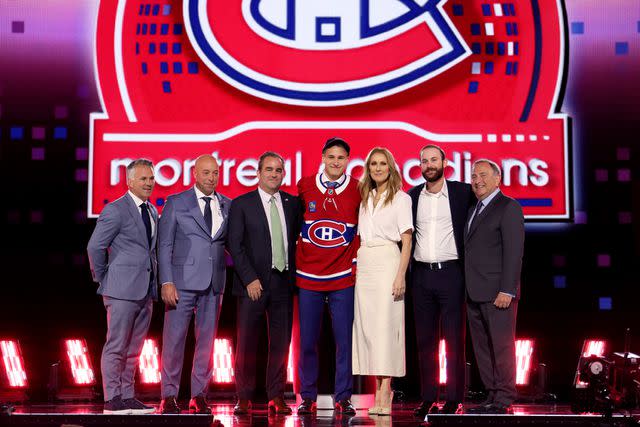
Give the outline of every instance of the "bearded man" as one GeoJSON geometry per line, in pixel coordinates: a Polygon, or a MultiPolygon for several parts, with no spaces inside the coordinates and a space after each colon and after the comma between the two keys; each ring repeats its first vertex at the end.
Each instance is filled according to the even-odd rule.
{"type": "Polygon", "coordinates": [[[464,271],[464,229],[468,211],[476,202],[470,184],[444,179],[444,173],[447,163],[444,150],[435,145],[426,145],[420,151],[421,171],[426,182],[409,190],[411,196],[414,222],[413,251],[411,266],[411,285],[419,360],[422,402],[413,412],[422,419],[426,414],[443,413],[461,413],[464,394],[465,366],[465,312],[464,308],[465,294],[464,271]],[[439,383],[438,348],[441,337],[445,339],[447,359],[447,378],[446,399],[438,399],[439,383]],[[444,404],[440,410],[437,405],[438,400],[443,400],[444,404]]]}

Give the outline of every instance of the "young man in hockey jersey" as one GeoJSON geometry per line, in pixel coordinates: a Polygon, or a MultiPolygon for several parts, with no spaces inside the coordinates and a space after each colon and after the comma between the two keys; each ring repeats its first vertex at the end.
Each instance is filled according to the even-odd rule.
{"type": "Polygon", "coordinates": [[[350,401],[352,390],[352,326],[354,315],[354,288],[355,278],[354,265],[359,244],[357,234],[358,209],[361,201],[356,180],[344,173],[349,160],[350,146],[341,138],[331,138],[325,143],[322,153],[324,172],[303,178],[298,182],[298,191],[304,211],[302,229],[298,242],[296,263],[299,292],[300,353],[299,368],[302,401],[297,410],[298,415],[316,412],[318,365],[318,344],[325,302],[329,305],[336,348],[335,398],[335,411],[347,415],[355,415],[355,409],[350,401]]]}

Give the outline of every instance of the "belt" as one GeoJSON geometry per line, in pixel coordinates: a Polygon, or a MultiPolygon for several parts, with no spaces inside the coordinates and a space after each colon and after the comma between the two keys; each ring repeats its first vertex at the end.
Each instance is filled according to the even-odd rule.
{"type": "Polygon", "coordinates": [[[420,265],[429,270],[441,270],[449,268],[453,266],[458,265],[460,264],[459,260],[449,260],[447,261],[437,262],[431,263],[427,263],[419,261],[416,261],[417,264],[420,265]]]}
{"type": "Polygon", "coordinates": [[[361,241],[361,246],[369,247],[390,246],[397,246],[398,242],[386,240],[378,239],[374,239],[366,241],[361,241]]]}

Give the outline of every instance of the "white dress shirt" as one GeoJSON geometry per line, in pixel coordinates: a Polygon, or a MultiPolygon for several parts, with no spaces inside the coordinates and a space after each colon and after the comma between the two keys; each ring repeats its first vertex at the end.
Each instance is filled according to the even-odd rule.
{"type": "Polygon", "coordinates": [[[416,215],[416,245],[414,253],[414,259],[420,262],[430,263],[450,261],[460,259],[457,250],[454,235],[447,183],[445,179],[441,190],[437,193],[432,193],[427,190],[426,184],[420,193],[416,215]]]}
{"type": "Polygon", "coordinates": [[[401,234],[409,230],[413,230],[412,212],[411,205],[411,198],[404,191],[398,191],[390,204],[384,205],[385,200],[387,196],[387,191],[383,192],[375,208],[374,209],[373,203],[376,193],[375,188],[368,199],[368,205],[366,209],[361,207],[359,214],[358,232],[363,243],[379,240],[398,242],[401,241],[401,234]]]}
{"type": "MultiPolygon", "coordinates": [[[[283,232],[283,237],[285,252],[285,265],[288,266],[288,246],[287,229],[281,194],[277,192],[273,194],[275,200],[279,215],[281,224],[281,228],[283,232]]],[[[270,237],[272,233],[271,208],[271,199],[272,195],[266,192],[258,187],[258,192],[260,196],[268,224],[270,237]]],[[[272,267],[276,267],[273,264],[272,267]]]]}
{"type": "Polygon", "coordinates": [[[212,213],[212,228],[211,237],[215,236],[222,223],[223,219],[220,208],[218,200],[214,191],[211,195],[207,196],[202,192],[194,184],[194,188],[198,202],[199,207],[202,214],[204,217],[205,202],[202,197],[211,197],[210,206],[212,213]]]}
{"type": "MultiPolygon", "coordinates": [[[[142,211],[140,205],[143,203],[147,203],[147,206],[149,201],[145,202],[139,198],[129,190],[128,193],[133,200],[137,207],[137,209],[140,215],[142,215],[142,211]]],[[[148,205],[147,209],[147,212],[150,220],[151,226],[151,232],[152,238],[155,234],[155,229],[156,227],[155,222],[151,213],[151,208],[148,205]]]]}

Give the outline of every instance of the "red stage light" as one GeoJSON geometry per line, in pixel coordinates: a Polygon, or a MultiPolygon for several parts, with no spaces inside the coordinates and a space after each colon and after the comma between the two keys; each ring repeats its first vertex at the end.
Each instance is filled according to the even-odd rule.
{"type": "Polygon", "coordinates": [[[593,340],[589,339],[584,341],[583,346],[582,353],[582,357],[587,358],[593,356],[604,357],[606,348],[606,341],[602,340],[593,340]]]}
{"type": "Polygon", "coordinates": [[[147,338],[144,342],[142,351],[139,360],[139,366],[140,382],[143,384],[159,384],[161,380],[161,376],[159,360],[159,353],[158,346],[155,340],[147,338]]]}
{"type": "Polygon", "coordinates": [[[89,357],[86,341],[85,339],[66,339],[65,343],[66,353],[73,380],[74,385],[95,385],[96,382],[93,369],[89,357]]]}
{"type": "Polygon", "coordinates": [[[1,340],[0,345],[5,371],[8,381],[9,387],[14,388],[26,388],[27,384],[27,379],[26,372],[24,368],[24,361],[21,352],[19,342],[12,340],[1,340]]]}
{"type": "Polygon", "coordinates": [[[439,385],[446,385],[447,381],[447,371],[446,348],[446,343],[444,339],[441,339],[439,345],[439,385]]]}
{"type": "Polygon", "coordinates": [[[214,383],[221,384],[229,384],[234,382],[233,355],[233,349],[231,340],[224,338],[217,338],[214,343],[213,366],[213,373],[212,378],[214,383]]]}
{"type": "Polygon", "coordinates": [[[534,351],[535,341],[531,339],[520,339],[516,341],[516,385],[523,386],[529,385],[530,377],[532,356],[534,351]]]}
{"type": "Polygon", "coordinates": [[[287,366],[287,380],[286,378],[287,383],[293,383],[294,381],[294,369],[293,365],[294,355],[293,343],[290,343],[287,366]]]}

